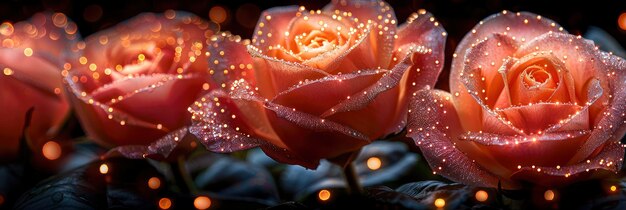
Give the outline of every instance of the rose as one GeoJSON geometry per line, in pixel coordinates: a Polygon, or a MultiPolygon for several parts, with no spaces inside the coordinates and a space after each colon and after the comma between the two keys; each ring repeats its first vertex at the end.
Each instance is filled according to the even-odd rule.
{"type": "MultiPolygon", "coordinates": [[[[150,150],[165,146],[185,133],[185,126],[190,124],[190,115],[186,110],[193,101],[213,85],[208,77],[206,56],[204,51],[206,39],[213,34],[214,26],[193,15],[181,12],[167,11],[163,14],[146,13],[106,30],[101,31],[88,37],[84,44],[83,56],[76,60],[70,73],[66,78],[78,116],[84,129],[93,140],[105,146],[142,145],[154,144],[150,150]]],[[[161,153],[168,154],[168,150],[161,153]]]]}
{"type": "MultiPolygon", "coordinates": [[[[71,109],[62,91],[62,80],[61,71],[64,67],[65,59],[70,59],[75,53],[75,49],[71,49],[75,44],[78,37],[76,25],[67,19],[66,15],[59,13],[37,13],[29,20],[12,24],[8,22],[0,24],[0,40],[3,44],[0,48],[0,68],[2,72],[0,76],[0,113],[2,117],[0,121],[0,159],[4,161],[12,160],[17,154],[22,136],[26,137],[28,145],[33,151],[40,151],[45,143],[55,137],[62,126],[71,109]],[[27,114],[29,110],[33,110],[29,119],[27,114]]],[[[53,159],[58,158],[57,154],[49,157],[53,159]]]]}
{"type": "Polygon", "coordinates": [[[567,33],[552,20],[530,13],[515,13],[504,11],[482,21],[460,42],[453,60],[450,79],[451,93],[435,90],[424,90],[416,93],[412,101],[409,119],[408,132],[421,149],[434,172],[463,183],[494,187],[501,181],[504,188],[517,188],[528,182],[551,186],[594,177],[619,170],[622,163],[624,150],[619,142],[624,134],[626,64],[623,59],[599,50],[591,41],[567,33]]]}
{"type": "Polygon", "coordinates": [[[211,151],[230,152],[260,146],[269,156],[281,162],[315,168],[321,159],[330,159],[340,164],[347,162],[349,155],[371,141],[402,130],[405,122],[408,103],[406,95],[416,89],[434,85],[443,65],[443,50],[446,33],[430,14],[422,10],[412,15],[404,25],[397,27],[393,9],[381,1],[334,1],[322,10],[307,10],[303,7],[279,7],[264,11],[259,20],[251,43],[225,33],[212,38],[209,62],[211,71],[225,89],[217,90],[202,98],[191,108],[194,124],[190,129],[211,151]]]}

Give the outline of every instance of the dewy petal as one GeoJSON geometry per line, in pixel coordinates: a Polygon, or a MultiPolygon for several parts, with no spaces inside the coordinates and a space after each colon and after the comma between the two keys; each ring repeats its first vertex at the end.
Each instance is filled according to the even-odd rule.
{"type": "MultiPolygon", "coordinates": [[[[462,82],[463,88],[466,91],[462,93],[454,93],[455,97],[454,102],[456,106],[460,108],[458,111],[461,122],[465,130],[477,132],[482,131],[489,133],[500,133],[512,135],[517,134],[522,134],[523,132],[508,122],[494,111],[487,103],[492,101],[495,106],[497,92],[501,92],[504,88],[505,84],[502,78],[497,72],[510,67],[513,64],[510,59],[502,57],[503,61],[502,66],[497,71],[491,67],[484,67],[480,64],[474,65],[472,61],[466,62],[461,76],[464,77],[458,82],[462,82]],[[483,68],[488,68],[492,70],[488,72],[483,71],[483,68]],[[472,116],[477,118],[462,118],[463,116],[468,117],[472,116]],[[487,79],[488,75],[492,79],[487,79]],[[493,99],[488,98],[493,95],[493,99]]],[[[493,48],[500,44],[504,51],[510,51],[515,48],[515,43],[505,37],[496,34],[491,36],[473,47],[467,50],[466,59],[470,58],[479,60],[483,60],[478,57],[485,57],[484,53],[489,52],[488,47],[493,48]]]]}
{"type": "MultiPolygon", "coordinates": [[[[514,13],[506,10],[502,12],[486,18],[473,28],[461,41],[457,47],[452,60],[450,80],[450,89],[452,94],[455,95],[455,102],[457,106],[463,106],[464,108],[459,110],[460,119],[480,119],[483,114],[475,110],[481,110],[481,106],[467,93],[467,90],[461,81],[467,76],[463,74],[467,50],[472,46],[482,41],[493,34],[503,34],[519,41],[524,40],[528,41],[548,31],[552,31],[563,30],[558,24],[546,18],[527,12],[522,12],[514,13]]],[[[481,130],[480,123],[468,121],[463,121],[463,125],[466,130],[477,131],[481,130]]]]}
{"type": "Polygon", "coordinates": [[[310,168],[317,165],[320,159],[336,157],[342,154],[356,150],[369,142],[366,136],[354,130],[334,122],[324,120],[318,117],[270,102],[259,97],[243,79],[232,84],[233,89],[230,94],[215,92],[211,94],[220,94],[220,97],[206,98],[204,103],[191,108],[194,115],[194,126],[191,131],[196,135],[213,151],[219,151],[223,148],[231,148],[232,127],[236,126],[235,131],[242,130],[247,136],[234,138],[235,143],[246,145],[260,144],[269,155],[280,161],[290,160],[286,163],[296,163],[310,168]],[[217,121],[217,126],[210,120],[216,115],[223,115],[222,110],[230,112],[226,115],[234,120],[243,117],[247,118],[235,122],[233,126],[227,122],[217,121]],[[256,113],[262,122],[254,121],[259,119],[250,118],[244,114],[238,115],[243,112],[248,113],[256,113]],[[218,105],[226,107],[217,112],[203,109],[218,105]],[[199,127],[198,120],[209,120],[212,124],[199,127]],[[250,126],[250,123],[261,123],[261,125],[250,126]],[[312,147],[311,144],[327,146],[321,147],[312,147]],[[285,157],[285,155],[295,156],[293,158],[285,157]],[[224,131],[220,131],[224,128],[228,128],[224,131]]]}
{"type": "Polygon", "coordinates": [[[354,1],[338,0],[334,0],[324,8],[325,12],[346,18],[350,18],[366,25],[370,24],[371,31],[369,43],[371,55],[365,58],[374,58],[377,65],[369,67],[374,67],[378,66],[383,68],[389,64],[391,59],[392,53],[394,49],[394,36],[396,33],[396,24],[397,20],[394,11],[386,2],[378,0],[360,0],[354,1]]]}
{"type": "Polygon", "coordinates": [[[223,32],[211,37],[211,42],[207,49],[209,55],[208,59],[209,71],[211,74],[211,86],[217,86],[228,90],[231,83],[239,79],[245,79],[249,84],[254,85],[256,84],[254,77],[253,60],[247,50],[248,40],[243,40],[238,36],[234,36],[227,32],[223,32]]]}
{"type": "Polygon", "coordinates": [[[593,153],[594,150],[607,141],[612,138],[620,140],[626,131],[626,120],[624,120],[626,113],[626,61],[622,58],[603,52],[600,54],[601,62],[607,65],[607,69],[603,71],[608,71],[607,76],[607,81],[609,88],[606,92],[610,91],[611,93],[602,95],[610,95],[610,99],[609,106],[605,106],[600,113],[599,120],[594,122],[594,129],[585,145],[582,146],[579,152],[571,161],[576,161],[586,158],[593,153]]]}
{"type": "MultiPolygon", "coordinates": [[[[432,55],[427,48],[419,47],[413,50],[413,53],[409,53],[403,60],[382,76],[378,82],[349,97],[325,112],[321,117],[327,117],[339,113],[362,109],[372,102],[380,94],[391,89],[395,89],[399,85],[407,71],[411,69],[414,65],[418,66],[429,65],[421,63],[432,55]]],[[[435,72],[427,72],[420,76],[434,80],[438,77],[439,71],[435,72]]],[[[434,64],[440,66],[439,70],[443,64],[434,64]]],[[[423,85],[422,88],[426,86],[427,85],[423,85]]]]}
{"type": "Polygon", "coordinates": [[[288,107],[296,108],[300,111],[318,116],[329,110],[339,102],[345,100],[347,96],[351,96],[361,92],[366,88],[376,83],[386,71],[384,70],[362,70],[362,71],[346,74],[328,76],[317,80],[310,80],[298,85],[292,87],[285,91],[278,94],[271,102],[288,107]],[[311,99],[315,99],[316,103],[311,103],[311,99]],[[326,91],[321,91],[323,89],[326,91]]]}
{"type": "Polygon", "coordinates": [[[455,146],[453,139],[458,137],[462,131],[455,107],[451,100],[453,95],[442,91],[434,90],[419,90],[411,100],[409,115],[409,121],[407,126],[408,132],[407,136],[412,138],[420,149],[434,172],[438,173],[452,180],[466,184],[489,187],[493,187],[497,186],[499,181],[497,177],[487,171],[467,156],[455,146]]]}
{"type": "MultiPolygon", "coordinates": [[[[519,46],[518,42],[510,37],[502,34],[491,34],[484,40],[467,49],[465,59],[465,64],[462,76],[469,80],[472,80],[471,84],[473,84],[471,88],[466,86],[467,90],[471,92],[479,95],[477,100],[491,108],[495,106],[498,96],[507,84],[499,73],[500,71],[505,70],[511,67],[507,61],[512,54],[516,51],[519,46]]],[[[460,97],[459,103],[464,103],[465,97],[460,97]]]]}
{"type": "Polygon", "coordinates": [[[262,53],[255,47],[251,45],[248,45],[248,51],[253,58],[256,83],[256,85],[259,89],[259,93],[265,98],[274,98],[277,94],[286,90],[293,86],[305,81],[306,80],[313,80],[322,78],[331,75],[323,71],[307,66],[300,63],[282,60],[268,56],[262,53]]]}
{"type": "Polygon", "coordinates": [[[510,58],[511,65],[506,68],[501,69],[500,72],[505,82],[505,87],[498,99],[494,107],[501,108],[539,102],[566,103],[577,103],[577,98],[574,89],[574,81],[569,71],[564,66],[562,61],[555,57],[551,52],[539,51],[525,56],[519,59],[515,58],[510,58]],[[522,74],[529,65],[537,65],[532,62],[541,62],[545,65],[549,65],[547,72],[551,75],[549,79],[552,83],[559,83],[554,87],[546,87],[544,83],[538,87],[530,87],[523,81],[526,77],[522,74]]]}
{"type": "Polygon", "coordinates": [[[570,165],[544,167],[538,166],[540,167],[525,166],[511,176],[512,179],[529,181],[547,186],[556,186],[601,176],[604,174],[613,172],[617,173],[620,169],[622,165],[624,152],[624,147],[619,144],[619,138],[618,138],[606,143],[603,147],[602,151],[596,156],[587,160],[575,163],[570,165]]]}
{"type": "MultiPolygon", "coordinates": [[[[568,120],[575,117],[576,115],[580,115],[584,107],[574,104],[539,103],[520,106],[514,106],[496,110],[497,113],[508,121],[512,123],[515,127],[523,130],[527,133],[541,133],[545,130],[551,127],[559,124],[563,124],[568,120]]],[[[585,118],[580,118],[585,120],[577,121],[578,123],[569,127],[572,130],[584,130],[589,129],[589,121],[585,118]]],[[[581,117],[589,116],[584,112],[581,117]]]]}
{"type": "MultiPolygon", "coordinates": [[[[566,132],[525,135],[515,135],[513,136],[487,133],[471,132],[462,134],[460,139],[468,141],[475,142],[481,151],[491,156],[511,171],[516,171],[519,167],[534,166],[547,166],[566,165],[579,148],[586,140],[589,135],[589,130],[567,131],[566,132]]],[[[511,174],[503,174],[504,177],[511,174]]]]}
{"type": "Polygon", "coordinates": [[[187,136],[189,130],[185,127],[171,132],[159,139],[153,142],[148,145],[130,145],[122,146],[114,148],[107,153],[107,156],[115,155],[115,153],[119,153],[127,158],[136,159],[150,158],[153,159],[163,159],[168,158],[171,153],[180,145],[187,136]]]}
{"type": "Polygon", "coordinates": [[[274,7],[267,10],[263,11],[259,19],[253,34],[253,36],[251,44],[261,53],[266,52],[273,49],[274,45],[281,43],[285,38],[285,33],[289,25],[293,18],[300,12],[297,6],[286,6],[284,7],[274,7]]]}

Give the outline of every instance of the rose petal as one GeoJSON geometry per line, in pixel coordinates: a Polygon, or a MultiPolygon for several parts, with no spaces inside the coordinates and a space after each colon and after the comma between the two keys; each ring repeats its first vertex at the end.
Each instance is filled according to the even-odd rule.
{"type": "MultiPolygon", "coordinates": [[[[344,100],[325,112],[321,117],[327,117],[338,113],[362,109],[373,101],[380,94],[388,90],[396,88],[402,80],[406,72],[414,66],[423,66],[428,64],[421,63],[432,56],[431,52],[423,47],[418,47],[417,49],[413,49],[414,51],[407,56],[391,70],[386,72],[378,82],[344,100]]],[[[441,67],[439,67],[439,71],[433,72],[426,72],[419,77],[427,82],[429,77],[431,81],[436,80],[440,71],[441,67]]],[[[421,88],[426,87],[426,84],[420,84],[421,88]]],[[[442,66],[442,64],[434,64],[438,66],[442,66]]]]}
{"type": "Polygon", "coordinates": [[[411,101],[407,128],[408,132],[407,136],[411,137],[420,148],[424,156],[434,172],[438,173],[452,180],[473,185],[492,187],[497,186],[499,181],[498,178],[473,161],[456,147],[452,139],[459,135],[462,131],[456,110],[451,100],[452,96],[448,93],[436,90],[419,90],[414,96],[411,101]]]}
{"type": "Polygon", "coordinates": [[[292,20],[300,11],[297,6],[286,6],[282,7],[274,7],[263,11],[259,19],[253,34],[252,45],[256,48],[261,52],[265,52],[272,49],[276,43],[281,43],[285,38],[285,31],[289,25],[292,20]]]}
{"type": "Polygon", "coordinates": [[[358,19],[359,22],[367,24],[371,21],[371,25],[369,27],[374,29],[370,31],[369,49],[372,54],[363,58],[373,58],[377,65],[369,65],[370,68],[378,66],[383,68],[389,64],[391,59],[393,48],[394,50],[394,36],[396,33],[396,24],[397,20],[394,11],[386,2],[378,0],[348,1],[342,0],[334,0],[324,8],[324,11],[330,14],[341,15],[345,18],[349,18],[358,19]],[[350,12],[350,15],[344,13],[342,12],[350,12]]]}
{"type": "Polygon", "coordinates": [[[626,124],[624,117],[626,114],[626,86],[624,82],[626,81],[626,63],[623,58],[608,54],[608,53],[601,52],[602,62],[608,65],[607,71],[615,72],[608,74],[607,82],[609,83],[610,91],[612,90],[610,106],[606,106],[598,113],[601,113],[600,119],[594,122],[594,129],[590,136],[589,140],[582,146],[579,152],[571,161],[576,161],[586,158],[593,153],[594,149],[603,144],[611,138],[621,139],[626,131],[626,124]]]}
{"type": "Polygon", "coordinates": [[[268,154],[276,159],[284,161],[289,159],[284,155],[294,156],[295,160],[291,160],[287,163],[295,162],[306,167],[316,166],[319,160],[323,158],[332,158],[359,148],[369,142],[363,134],[335,122],[327,121],[309,114],[269,102],[256,95],[245,82],[241,80],[233,83],[233,89],[229,95],[215,91],[205,98],[205,102],[192,109],[194,116],[194,126],[191,131],[200,138],[212,151],[220,151],[222,147],[218,148],[210,145],[224,145],[226,149],[233,142],[229,139],[233,138],[241,145],[249,145],[260,144],[268,154]],[[234,119],[246,117],[240,121],[231,120],[235,125],[225,122],[221,124],[198,127],[198,119],[212,119],[211,115],[223,115],[221,110],[228,111],[226,115],[234,119]],[[237,115],[242,112],[260,114],[261,126],[249,126],[256,120],[250,117],[255,115],[237,115]],[[233,136],[232,131],[233,126],[250,136],[243,137],[233,136]],[[211,110],[219,101],[220,106],[226,106],[218,112],[211,110]],[[311,144],[326,145],[329,147],[311,147],[311,144]],[[264,143],[254,140],[260,137],[264,143]],[[223,128],[227,130],[221,132],[223,128]],[[260,131],[262,128],[266,132],[260,131]]]}
{"type": "Polygon", "coordinates": [[[525,166],[511,176],[512,179],[530,181],[541,184],[545,186],[555,186],[591,178],[596,177],[601,177],[603,173],[616,172],[621,168],[623,160],[624,147],[617,142],[619,141],[611,141],[606,144],[600,154],[586,161],[579,162],[575,164],[565,166],[537,167],[531,167],[525,166]]]}
{"type": "Polygon", "coordinates": [[[574,81],[569,71],[564,67],[563,63],[550,52],[539,51],[523,57],[519,59],[515,58],[510,58],[510,65],[500,70],[500,73],[504,79],[505,83],[505,87],[494,106],[498,108],[504,108],[517,105],[522,105],[539,102],[545,102],[576,103],[577,99],[574,89],[574,81]],[[526,72],[527,65],[540,65],[548,66],[547,73],[551,75],[547,82],[557,83],[555,87],[547,87],[545,83],[538,87],[530,87],[523,80],[526,78],[522,72],[526,72]]]}
{"type": "Polygon", "coordinates": [[[277,94],[286,90],[306,80],[313,80],[322,78],[331,75],[323,71],[299,63],[286,61],[267,56],[262,53],[255,47],[251,45],[248,45],[248,51],[253,58],[255,71],[256,85],[260,94],[265,98],[274,98],[277,94]]]}
{"type": "MultiPolygon", "coordinates": [[[[479,95],[478,99],[488,107],[493,108],[495,105],[499,95],[507,84],[503,79],[499,72],[510,68],[512,63],[506,61],[518,49],[519,43],[508,36],[494,33],[488,36],[484,40],[473,45],[466,51],[464,71],[463,74],[466,79],[472,80],[471,84],[473,84],[471,88],[466,86],[467,90],[479,95]]],[[[459,103],[464,103],[465,97],[459,97],[459,103]]]]}
{"type": "Polygon", "coordinates": [[[486,133],[471,132],[463,134],[460,139],[477,143],[479,150],[491,156],[508,169],[512,171],[518,170],[516,168],[528,166],[547,166],[566,165],[579,148],[585,141],[589,135],[589,131],[583,130],[565,132],[527,135],[518,135],[514,136],[486,133]]]}
{"type": "MultiPolygon", "coordinates": [[[[454,93],[455,97],[454,100],[455,106],[459,107],[459,117],[463,126],[464,130],[477,132],[482,131],[489,133],[499,133],[511,135],[519,134],[523,134],[523,131],[509,123],[486,104],[487,102],[496,101],[495,99],[490,99],[491,94],[495,96],[498,90],[504,90],[505,84],[502,77],[494,74],[494,72],[483,72],[483,68],[480,64],[473,66],[473,62],[469,62],[464,67],[462,80],[458,80],[462,83],[465,92],[461,93],[454,93]],[[471,115],[478,118],[462,118],[463,116],[469,117],[471,115]],[[490,82],[486,88],[485,84],[488,79],[490,82]],[[494,90],[486,91],[487,88],[493,88],[494,90]],[[482,123],[476,121],[481,118],[482,123]]],[[[515,48],[515,43],[503,36],[497,35],[493,35],[467,50],[466,59],[473,56],[473,59],[482,60],[478,57],[484,56],[484,51],[479,49],[486,49],[486,47],[496,47],[499,42],[505,51],[515,48]]],[[[508,68],[514,63],[511,59],[505,59],[502,65],[498,71],[508,68]]],[[[510,94],[506,90],[504,94],[510,94]]]]}
{"type": "Polygon", "coordinates": [[[457,47],[455,53],[456,56],[453,58],[451,67],[450,84],[451,93],[456,96],[455,101],[456,105],[466,107],[459,110],[460,118],[465,129],[473,131],[479,131],[481,124],[464,119],[480,119],[483,113],[475,111],[482,108],[471,95],[467,94],[467,90],[461,81],[467,76],[462,76],[464,69],[467,49],[495,33],[499,33],[511,37],[516,37],[516,40],[530,40],[546,32],[551,31],[562,30],[559,25],[553,21],[531,13],[523,12],[514,13],[506,10],[502,12],[486,18],[473,28],[461,41],[457,47]]]}
{"type": "Polygon", "coordinates": [[[288,107],[296,108],[300,111],[318,116],[322,115],[325,111],[329,110],[339,102],[344,100],[347,96],[351,96],[357,93],[362,93],[362,90],[377,82],[386,71],[384,70],[365,70],[348,74],[334,75],[328,76],[320,79],[307,81],[299,85],[294,86],[285,91],[278,94],[271,102],[288,107]],[[310,103],[310,99],[315,99],[316,103],[310,103]],[[327,91],[319,91],[324,88],[327,91]]]}
{"type": "MultiPolygon", "coordinates": [[[[575,83],[575,91],[579,104],[586,104],[592,97],[587,96],[589,83],[594,77],[600,81],[601,89],[609,91],[612,88],[607,81],[611,80],[606,76],[611,74],[611,71],[615,71],[615,68],[610,68],[604,61],[598,48],[594,45],[592,41],[584,39],[579,36],[575,36],[570,34],[558,33],[547,33],[523,45],[516,54],[521,56],[530,53],[534,49],[550,51],[558,58],[562,60],[572,76],[575,83]]],[[[600,97],[596,102],[589,107],[590,121],[597,122],[601,112],[606,103],[610,100],[606,94],[600,97]]]]}
{"type": "Polygon", "coordinates": [[[103,145],[109,146],[128,145],[132,142],[132,144],[143,145],[147,145],[168,133],[166,131],[157,129],[157,125],[134,118],[126,113],[118,110],[109,109],[108,105],[95,102],[89,105],[87,97],[80,97],[80,92],[73,91],[76,97],[70,97],[75,110],[83,128],[91,139],[103,145]],[[112,129],[116,132],[111,132],[112,129]],[[110,110],[113,112],[108,112],[110,110]]]}
{"type": "MultiPolygon", "coordinates": [[[[32,87],[31,85],[11,76],[0,75],[0,109],[0,114],[2,117],[2,123],[0,123],[0,146],[0,157],[4,160],[12,160],[17,154],[19,150],[20,139],[25,131],[24,125],[27,111],[32,108],[33,110],[30,120],[30,124],[26,133],[30,146],[33,151],[39,151],[44,142],[50,140],[60,129],[70,110],[69,103],[58,95],[32,87]]],[[[54,80],[52,77],[47,79],[54,80]]]]}
{"type": "Polygon", "coordinates": [[[117,152],[127,158],[134,159],[141,159],[149,157],[152,159],[156,159],[159,160],[168,158],[173,151],[177,148],[184,145],[180,145],[187,136],[189,130],[185,127],[178,130],[173,131],[164,136],[148,145],[132,145],[122,146],[114,148],[108,152],[105,156],[114,156],[117,152]]]}
{"type": "Polygon", "coordinates": [[[209,72],[213,72],[211,75],[211,86],[216,87],[221,87],[227,90],[230,88],[229,85],[234,81],[240,79],[244,79],[252,85],[255,85],[254,74],[252,67],[253,60],[248,52],[246,47],[249,41],[245,40],[242,41],[239,36],[234,36],[229,33],[222,33],[211,37],[211,45],[206,49],[210,55],[208,56],[209,72]]]}
{"type": "Polygon", "coordinates": [[[191,73],[204,73],[208,64],[207,57],[204,52],[205,40],[213,35],[214,31],[218,31],[218,26],[190,13],[178,11],[168,11],[167,14],[143,13],[124,22],[118,24],[114,27],[100,31],[86,38],[83,57],[87,59],[84,63],[74,60],[74,69],[79,69],[89,75],[94,72],[99,73],[99,79],[94,81],[99,86],[112,82],[111,75],[115,76],[118,70],[125,74],[141,74],[148,75],[154,73],[172,74],[191,73]],[[146,58],[145,62],[153,64],[136,69],[136,73],[129,71],[136,63],[138,54],[144,54],[146,58]],[[113,73],[104,73],[107,68],[113,73]],[[175,55],[177,47],[179,51],[180,55],[175,55]],[[118,64],[125,69],[117,69],[118,64]],[[93,63],[95,69],[90,69],[93,63]],[[174,56],[178,61],[174,62],[174,56]]]}
{"type": "MultiPolygon", "coordinates": [[[[574,118],[575,115],[581,115],[581,117],[589,116],[586,113],[580,114],[584,107],[578,105],[572,104],[540,103],[521,106],[515,106],[496,110],[496,112],[510,122],[517,128],[521,129],[527,133],[541,133],[545,130],[557,124],[562,124],[567,120],[574,118]]],[[[589,122],[584,118],[580,118],[584,120],[578,120],[576,124],[570,125],[569,129],[574,130],[584,130],[589,129],[589,122]]]]}

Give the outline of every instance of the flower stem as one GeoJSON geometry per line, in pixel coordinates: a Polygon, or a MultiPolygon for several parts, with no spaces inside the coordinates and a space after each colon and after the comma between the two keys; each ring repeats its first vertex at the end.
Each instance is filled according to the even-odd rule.
{"type": "Polygon", "coordinates": [[[170,163],[171,171],[174,177],[175,184],[177,185],[181,192],[186,193],[194,194],[198,191],[197,190],[193,181],[186,167],[185,163],[185,159],[184,157],[180,157],[179,156],[178,161],[170,163]]]}
{"type": "Polygon", "coordinates": [[[348,189],[348,193],[352,195],[359,195],[363,194],[363,189],[359,181],[359,178],[357,173],[356,172],[355,167],[353,162],[350,162],[344,169],[344,175],[347,185],[348,189]]]}

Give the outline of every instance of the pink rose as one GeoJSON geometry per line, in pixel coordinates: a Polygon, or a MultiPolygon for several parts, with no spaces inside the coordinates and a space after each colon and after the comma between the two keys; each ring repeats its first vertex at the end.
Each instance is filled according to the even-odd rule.
{"type": "Polygon", "coordinates": [[[0,137],[0,160],[7,161],[15,158],[18,152],[21,137],[24,134],[28,142],[28,146],[37,154],[41,154],[42,148],[45,143],[55,137],[69,114],[70,107],[64,95],[61,74],[67,60],[74,56],[76,49],[71,49],[75,44],[78,37],[76,25],[63,14],[59,13],[40,13],[35,15],[29,20],[12,24],[8,22],[0,24],[0,68],[2,72],[0,76],[0,137]],[[32,113],[29,125],[25,129],[27,113],[32,108],[32,113]]]}
{"type": "Polygon", "coordinates": [[[430,14],[422,10],[412,15],[406,23],[398,27],[393,9],[383,1],[334,1],[321,10],[309,10],[295,6],[274,8],[264,11],[259,20],[251,43],[225,33],[213,38],[209,61],[210,69],[215,72],[216,80],[223,82],[224,90],[217,90],[205,96],[192,107],[194,125],[190,130],[213,152],[231,152],[259,146],[271,157],[281,162],[315,168],[320,159],[333,159],[340,163],[344,162],[351,153],[374,140],[399,131],[404,127],[408,103],[406,95],[417,89],[434,85],[443,65],[446,32],[430,14]]]}
{"type": "Polygon", "coordinates": [[[619,170],[623,162],[624,149],[619,142],[626,130],[625,121],[626,62],[622,59],[600,50],[590,41],[567,33],[556,23],[544,17],[530,13],[515,13],[504,11],[480,22],[459,44],[452,64],[450,81],[451,93],[435,90],[424,90],[416,93],[412,101],[408,134],[414,139],[435,172],[456,181],[474,185],[494,187],[501,181],[503,188],[517,188],[527,182],[550,186],[565,184],[572,181],[591,178],[619,170]]]}
{"type": "MultiPolygon", "coordinates": [[[[206,39],[213,34],[215,26],[193,15],[181,12],[167,11],[163,14],[146,13],[106,30],[101,31],[88,37],[84,44],[83,56],[74,61],[71,73],[66,77],[79,118],[88,135],[98,143],[107,146],[138,145],[152,145],[150,150],[159,154],[157,140],[162,139],[176,140],[186,132],[185,127],[190,124],[190,115],[187,111],[187,107],[207,90],[216,85],[208,77],[206,53],[206,39]]],[[[162,153],[166,156],[171,150],[162,153]]]]}

